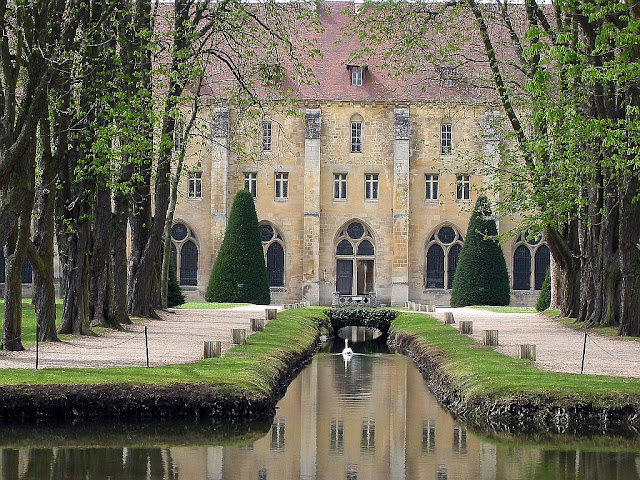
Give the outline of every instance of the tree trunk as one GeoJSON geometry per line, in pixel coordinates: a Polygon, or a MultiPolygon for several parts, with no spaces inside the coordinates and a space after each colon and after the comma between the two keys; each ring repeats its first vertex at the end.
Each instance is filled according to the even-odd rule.
{"type": "Polygon", "coordinates": [[[41,174],[39,179],[36,209],[33,221],[34,227],[33,244],[34,248],[28,251],[31,262],[34,267],[33,278],[33,301],[35,308],[36,321],[38,325],[38,341],[58,341],[56,330],[55,280],[54,267],[54,200],[56,185],[55,161],[51,152],[50,126],[47,112],[41,120],[40,133],[41,152],[40,165],[41,174]]]}
{"type": "Polygon", "coordinates": [[[640,336],[640,260],[637,246],[640,239],[640,204],[637,200],[637,193],[640,188],[640,181],[637,171],[619,179],[620,189],[620,220],[619,224],[620,252],[619,256],[621,277],[620,288],[620,318],[619,335],[640,336]]]}
{"type": "Polygon", "coordinates": [[[91,326],[111,327],[117,329],[119,325],[114,317],[109,315],[108,271],[107,266],[110,250],[111,224],[112,220],[111,209],[111,199],[110,192],[106,185],[100,184],[97,188],[93,218],[91,258],[89,276],[90,310],[91,326]]]}
{"type": "MultiPolygon", "coordinates": [[[[114,321],[120,324],[128,324],[132,323],[128,315],[127,288],[127,256],[126,248],[122,248],[127,242],[127,229],[129,214],[129,199],[125,192],[118,190],[114,193],[114,202],[113,223],[111,231],[111,269],[110,267],[111,277],[110,283],[112,295],[113,313],[114,321]]],[[[128,184],[131,178],[132,169],[125,159],[125,163],[122,168],[120,176],[120,180],[122,185],[128,184]]]]}
{"type": "Polygon", "coordinates": [[[577,249],[577,221],[571,221],[562,234],[555,229],[549,226],[545,228],[544,234],[552,256],[556,265],[557,271],[557,275],[555,281],[555,287],[558,294],[559,303],[557,306],[560,308],[562,316],[570,318],[576,318],[580,303],[580,272],[575,252],[577,249]]]}

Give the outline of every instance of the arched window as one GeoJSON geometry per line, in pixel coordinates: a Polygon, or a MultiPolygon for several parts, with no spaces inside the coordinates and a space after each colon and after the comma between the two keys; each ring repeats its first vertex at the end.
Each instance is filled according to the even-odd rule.
{"type": "Polygon", "coordinates": [[[181,245],[180,262],[180,281],[181,285],[189,285],[193,286],[197,285],[198,261],[198,248],[192,240],[188,240],[181,245]]]}
{"type": "Polygon", "coordinates": [[[450,225],[443,225],[437,229],[435,233],[431,236],[427,245],[426,263],[425,288],[443,289],[444,288],[451,289],[453,284],[454,279],[460,253],[464,240],[462,236],[456,228],[450,225]]]}
{"type": "Polygon", "coordinates": [[[531,238],[525,231],[518,238],[514,246],[513,263],[513,290],[540,290],[544,281],[545,275],[550,263],[550,252],[548,247],[540,236],[531,238]]]}
{"type": "Polygon", "coordinates": [[[358,221],[351,221],[338,232],[336,243],[336,291],[343,295],[363,295],[374,292],[375,247],[373,237],[371,233],[364,224],[358,221]]]}
{"type": "Polygon", "coordinates": [[[171,235],[172,242],[171,247],[171,262],[176,272],[180,285],[191,286],[198,286],[198,267],[199,261],[198,248],[196,244],[197,238],[194,232],[186,225],[182,223],[176,223],[172,226],[171,235]]]}
{"type": "Polygon", "coordinates": [[[265,222],[260,225],[261,236],[266,260],[266,265],[269,283],[270,287],[285,287],[285,254],[283,237],[276,227],[269,223],[265,222]]]}
{"type": "Polygon", "coordinates": [[[513,271],[513,290],[530,290],[531,263],[531,253],[526,245],[519,245],[514,252],[513,271]]]}

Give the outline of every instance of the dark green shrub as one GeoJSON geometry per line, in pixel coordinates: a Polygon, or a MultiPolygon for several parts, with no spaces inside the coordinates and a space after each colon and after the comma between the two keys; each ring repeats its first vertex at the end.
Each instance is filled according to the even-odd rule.
{"type": "Polygon", "coordinates": [[[346,326],[361,326],[379,329],[382,333],[387,333],[392,322],[397,317],[398,312],[393,310],[362,308],[333,308],[325,311],[325,314],[329,317],[332,326],[335,332],[346,326]]]}
{"type": "Polygon", "coordinates": [[[172,307],[184,304],[186,300],[183,294],[180,286],[177,279],[177,275],[173,265],[170,261],[169,270],[168,284],[167,301],[167,306],[172,307]]]}
{"type": "Polygon", "coordinates": [[[210,302],[242,302],[260,304],[270,304],[270,292],[262,245],[259,225],[252,195],[246,190],[240,190],[236,195],[230,213],[224,238],[211,273],[205,299],[210,302]]]}
{"type": "Polygon", "coordinates": [[[548,267],[545,276],[538,299],[536,305],[536,311],[542,311],[546,310],[550,307],[551,301],[551,289],[550,270],[548,267]]]}
{"type": "Polygon", "coordinates": [[[504,255],[496,238],[497,234],[496,226],[487,197],[481,196],[477,202],[470,220],[465,240],[461,250],[459,260],[455,274],[451,296],[451,306],[457,307],[471,305],[508,305],[510,301],[510,292],[509,279],[504,255]]]}

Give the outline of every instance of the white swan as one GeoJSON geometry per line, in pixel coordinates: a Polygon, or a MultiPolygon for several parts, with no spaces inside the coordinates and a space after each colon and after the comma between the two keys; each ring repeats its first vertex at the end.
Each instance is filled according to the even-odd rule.
{"type": "Polygon", "coordinates": [[[342,352],[343,359],[346,361],[350,360],[353,357],[354,353],[352,349],[348,346],[348,339],[345,339],[345,347],[342,352]]]}

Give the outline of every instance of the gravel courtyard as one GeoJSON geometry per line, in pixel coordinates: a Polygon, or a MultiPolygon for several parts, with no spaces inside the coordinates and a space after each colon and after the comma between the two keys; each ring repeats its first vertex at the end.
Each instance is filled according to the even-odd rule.
{"type": "MultiPolygon", "coordinates": [[[[125,326],[125,331],[107,331],[99,337],[76,337],[57,343],[40,344],[39,368],[66,367],[146,366],[144,326],[148,327],[150,366],[195,362],[201,359],[203,340],[221,340],[223,354],[231,348],[231,328],[246,328],[249,334],[250,318],[264,318],[264,306],[245,306],[228,309],[210,310],[175,310],[168,312],[160,312],[161,320],[147,320],[125,326]]],[[[499,352],[512,356],[516,355],[516,344],[531,343],[537,345],[537,367],[569,373],[580,373],[584,332],[571,329],[542,314],[499,313],[467,308],[439,308],[434,316],[442,320],[446,311],[453,312],[457,329],[461,320],[473,320],[473,338],[480,343],[483,329],[499,329],[499,352]]],[[[590,333],[586,348],[585,373],[635,377],[640,377],[640,341],[607,337],[590,333]]],[[[0,351],[0,368],[35,368],[35,345],[22,352],[0,351]]]]}

